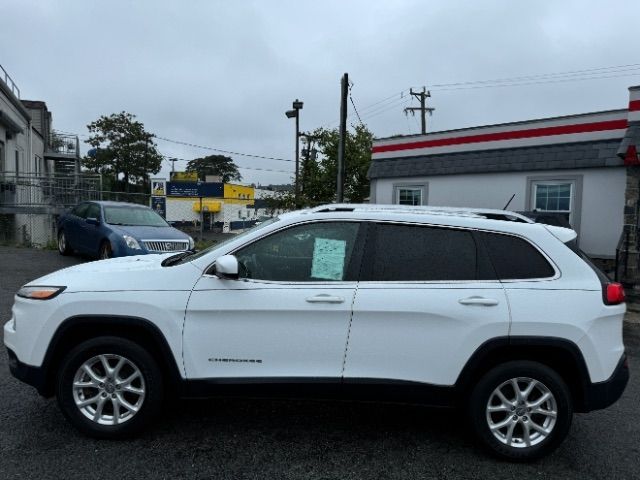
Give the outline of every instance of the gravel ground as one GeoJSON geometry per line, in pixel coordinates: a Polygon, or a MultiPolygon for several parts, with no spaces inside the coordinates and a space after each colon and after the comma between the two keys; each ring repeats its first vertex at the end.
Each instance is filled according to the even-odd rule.
{"type": "MultiPolygon", "coordinates": [[[[124,441],[98,441],[81,436],[66,422],[53,399],[46,400],[38,396],[34,389],[15,380],[8,372],[6,355],[0,353],[0,478],[79,479],[125,478],[202,479],[215,478],[394,479],[505,478],[627,479],[640,477],[640,417],[637,406],[640,393],[640,380],[633,373],[640,365],[640,324],[628,322],[625,326],[625,340],[630,358],[632,378],[621,400],[607,410],[575,416],[569,437],[554,454],[534,464],[522,465],[495,460],[478,447],[469,433],[463,416],[459,412],[407,406],[334,402],[249,400],[195,400],[177,402],[155,426],[138,439],[124,441]]],[[[77,258],[64,258],[53,252],[0,247],[0,319],[8,319],[14,292],[24,283],[51,271],[83,261],[77,258]]],[[[639,320],[636,313],[629,320],[639,320]]]]}

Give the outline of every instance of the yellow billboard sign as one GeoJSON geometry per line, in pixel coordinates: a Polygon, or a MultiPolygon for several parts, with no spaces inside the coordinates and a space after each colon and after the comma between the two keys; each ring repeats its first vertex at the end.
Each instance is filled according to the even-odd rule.
{"type": "Polygon", "coordinates": [[[170,182],[198,182],[198,172],[170,172],[170,182]]]}

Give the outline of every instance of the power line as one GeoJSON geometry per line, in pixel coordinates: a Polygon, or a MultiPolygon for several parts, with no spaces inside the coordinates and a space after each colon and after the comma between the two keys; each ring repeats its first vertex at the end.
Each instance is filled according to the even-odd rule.
{"type": "Polygon", "coordinates": [[[496,79],[468,81],[451,83],[435,84],[430,86],[434,88],[462,86],[476,84],[482,84],[509,83],[541,79],[555,77],[578,77],[583,76],[632,71],[640,69],[640,63],[636,64],[630,64],[615,66],[568,71],[548,73],[533,75],[496,79]]]}
{"type": "MultiPolygon", "coordinates": [[[[530,85],[550,83],[563,83],[577,81],[593,80],[634,76],[640,76],[640,73],[633,73],[640,69],[640,63],[590,68],[586,69],[546,73],[541,74],[493,79],[483,80],[476,80],[459,82],[430,84],[430,89],[434,91],[447,91],[469,89],[525,86],[530,85]]],[[[408,102],[404,101],[404,93],[411,89],[405,89],[397,93],[370,104],[359,110],[363,121],[388,111],[408,102]]],[[[337,125],[335,121],[324,125],[329,126],[337,125]]]]}
{"type": "Polygon", "coordinates": [[[165,137],[156,136],[153,138],[164,141],[176,144],[218,152],[234,155],[243,156],[254,158],[258,158],[272,160],[280,161],[293,162],[294,160],[275,157],[266,156],[230,151],[207,146],[200,145],[182,141],[170,139],[165,137]]]}
{"type": "Polygon", "coordinates": [[[515,87],[540,84],[565,83],[569,82],[593,80],[627,77],[636,76],[640,76],[640,73],[626,73],[628,74],[616,75],[592,76],[588,77],[557,79],[551,79],[536,81],[513,83],[504,83],[484,85],[475,85],[447,88],[434,88],[433,91],[449,91],[471,89],[494,88],[511,87],[515,87]]]}
{"type": "Polygon", "coordinates": [[[357,117],[361,125],[364,126],[364,124],[361,119],[352,96],[352,88],[354,84],[350,82],[349,87],[349,98],[350,100],[357,117]]]}
{"type": "MultiPolygon", "coordinates": [[[[270,169],[255,167],[247,167],[237,166],[238,169],[248,170],[263,171],[279,173],[283,173],[292,174],[292,171],[284,170],[270,169]]],[[[172,159],[178,161],[184,161],[188,162],[191,160],[162,154],[161,155],[166,161],[171,162],[172,159]]]]}

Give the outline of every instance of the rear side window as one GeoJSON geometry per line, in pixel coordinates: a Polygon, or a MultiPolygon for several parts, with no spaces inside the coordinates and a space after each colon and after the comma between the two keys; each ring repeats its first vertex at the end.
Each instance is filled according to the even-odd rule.
{"type": "Polygon", "coordinates": [[[480,232],[479,235],[484,242],[496,272],[500,280],[519,279],[546,278],[553,277],[555,272],[552,266],[536,248],[528,242],[521,238],[509,235],[480,232]]]}
{"type": "Polygon", "coordinates": [[[473,235],[470,231],[434,227],[390,224],[377,224],[370,246],[370,263],[363,268],[363,279],[377,281],[445,281],[491,279],[496,279],[487,261],[483,261],[479,256],[473,235]]]}

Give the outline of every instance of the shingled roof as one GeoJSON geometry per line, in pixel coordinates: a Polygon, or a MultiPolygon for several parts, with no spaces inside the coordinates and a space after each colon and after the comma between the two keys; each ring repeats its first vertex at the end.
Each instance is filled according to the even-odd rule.
{"type": "Polygon", "coordinates": [[[462,152],[456,153],[372,160],[368,174],[370,179],[416,176],[425,176],[472,173],[507,172],[563,169],[624,166],[624,161],[616,154],[620,145],[620,139],[538,146],[462,152]]]}

